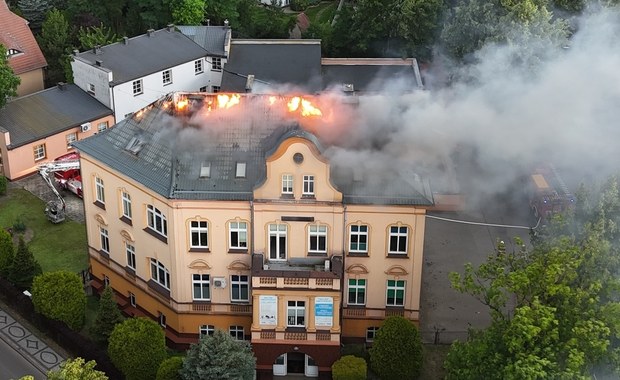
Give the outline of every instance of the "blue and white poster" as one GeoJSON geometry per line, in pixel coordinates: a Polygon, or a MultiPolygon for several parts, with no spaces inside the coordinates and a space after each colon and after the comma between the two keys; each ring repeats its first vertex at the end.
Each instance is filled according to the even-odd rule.
{"type": "Polygon", "coordinates": [[[315,327],[333,327],[333,297],[316,297],[315,300],[314,311],[315,309],[315,327]]]}
{"type": "Polygon", "coordinates": [[[269,325],[272,326],[277,326],[277,296],[273,295],[261,295],[259,298],[259,324],[263,326],[269,325]]]}

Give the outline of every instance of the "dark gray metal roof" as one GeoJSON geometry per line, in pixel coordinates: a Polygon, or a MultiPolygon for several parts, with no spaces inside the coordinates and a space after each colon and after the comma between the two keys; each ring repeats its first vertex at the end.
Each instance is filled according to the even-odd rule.
{"type": "Polygon", "coordinates": [[[5,107],[0,110],[0,127],[4,129],[10,133],[11,144],[8,148],[15,148],[43,138],[48,137],[86,123],[112,114],[111,110],[99,102],[74,84],[64,84],[62,89],[58,86],[46,89],[39,92],[15,99],[7,103],[5,107]]]}
{"type": "Polygon", "coordinates": [[[272,85],[285,84],[290,87],[294,86],[311,93],[321,89],[321,48],[319,40],[242,40],[232,39],[230,53],[222,78],[221,91],[245,92],[246,81],[247,75],[254,75],[256,80],[255,87],[262,83],[267,82],[272,85]]]}
{"type": "Polygon", "coordinates": [[[127,39],[126,43],[122,41],[104,46],[99,49],[93,49],[79,53],[74,58],[96,66],[96,61],[103,61],[100,66],[113,72],[113,84],[123,83],[203,57],[207,55],[206,50],[182,33],[171,27],[127,39]]]}
{"type": "Polygon", "coordinates": [[[225,47],[227,43],[226,38],[230,31],[230,27],[220,26],[175,26],[179,31],[191,39],[206,50],[210,56],[215,56],[226,57],[225,47]]]}
{"type": "Polygon", "coordinates": [[[354,88],[355,92],[376,92],[384,90],[388,85],[391,91],[406,92],[417,90],[422,87],[419,71],[416,61],[411,59],[407,60],[383,59],[323,59],[321,68],[323,83],[323,89],[341,86],[345,84],[352,84],[354,88]]]}
{"type": "MultiPolygon", "coordinates": [[[[200,93],[176,93],[163,98],[104,132],[73,144],[77,149],[115,170],[126,175],[163,196],[172,199],[207,200],[253,200],[253,190],[264,181],[266,173],[266,159],[286,139],[294,136],[304,138],[315,144],[321,152],[322,145],[315,135],[302,129],[294,118],[270,104],[268,95],[241,95],[239,104],[233,109],[218,110],[214,102],[216,95],[200,93]],[[246,176],[238,179],[235,172],[237,163],[246,163],[246,176]],[[180,112],[175,105],[178,99],[188,99],[188,105],[180,112]],[[201,168],[208,163],[210,170],[209,178],[201,177],[201,168]],[[136,147],[133,153],[128,150],[129,145],[136,147]]],[[[336,166],[336,176],[332,175],[332,180],[337,187],[345,192],[345,201],[352,203],[373,203],[420,205],[432,205],[432,197],[428,184],[418,178],[404,178],[399,174],[393,178],[383,177],[380,186],[371,185],[365,186],[351,182],[351,168],[336,166]],[[392,183],[386,194],[385,183],[392,183]]]]}

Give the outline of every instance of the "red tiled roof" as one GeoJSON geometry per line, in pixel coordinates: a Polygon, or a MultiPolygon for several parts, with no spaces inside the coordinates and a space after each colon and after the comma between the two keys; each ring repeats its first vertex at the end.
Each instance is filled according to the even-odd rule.
{"type": "Polygon", "coordinates": [[[297,20],[296,22],[302,32],[306,31],[310,25],[310,21],[307,15],[306,14],[302,12],[297,16],[297,20]]]}
{"type": "Polygon", "coordinates": [[[30,29],[26,20],[11,12],[8,7],[5,0],[0,0],[0,43],[7,49],[15,49],[23,53],[10,57],[8,60],[9,65],[17,75],[47,66],[47,63],[30,29]]]}

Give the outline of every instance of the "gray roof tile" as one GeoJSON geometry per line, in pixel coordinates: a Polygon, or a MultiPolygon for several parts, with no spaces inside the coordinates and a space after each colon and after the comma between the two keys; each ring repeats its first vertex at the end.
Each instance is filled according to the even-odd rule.
{"type": "Polygon", "coordinates": [[[215,56],[226,57],[225,47],[227,42],[226,39],[231,27],[219,26],[175,26],[179,31],[191,39],[206,50],[210,56],[215,56]]]}

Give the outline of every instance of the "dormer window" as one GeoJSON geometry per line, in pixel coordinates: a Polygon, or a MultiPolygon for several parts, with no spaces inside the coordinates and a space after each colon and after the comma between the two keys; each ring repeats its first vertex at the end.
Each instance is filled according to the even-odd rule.
{"type": "Polygon", "coordinates": [[[6,50],[6,55],[7,57],[11,57],[22,53],[22,51],[12,48],[10,48],[6,50]]]}
{"type": "Polygon", "coordinates": [[[210,178],[211,174],[211,163],[209,162],[203,162],[201,166],[200,173],[200,178],[210,178]]]}
{"type": "Polygon", "coordinates": [[[246,163],[244,162],[237,162],[236,165],[236,178],[245,178],[246,176],[246,163]]]}

